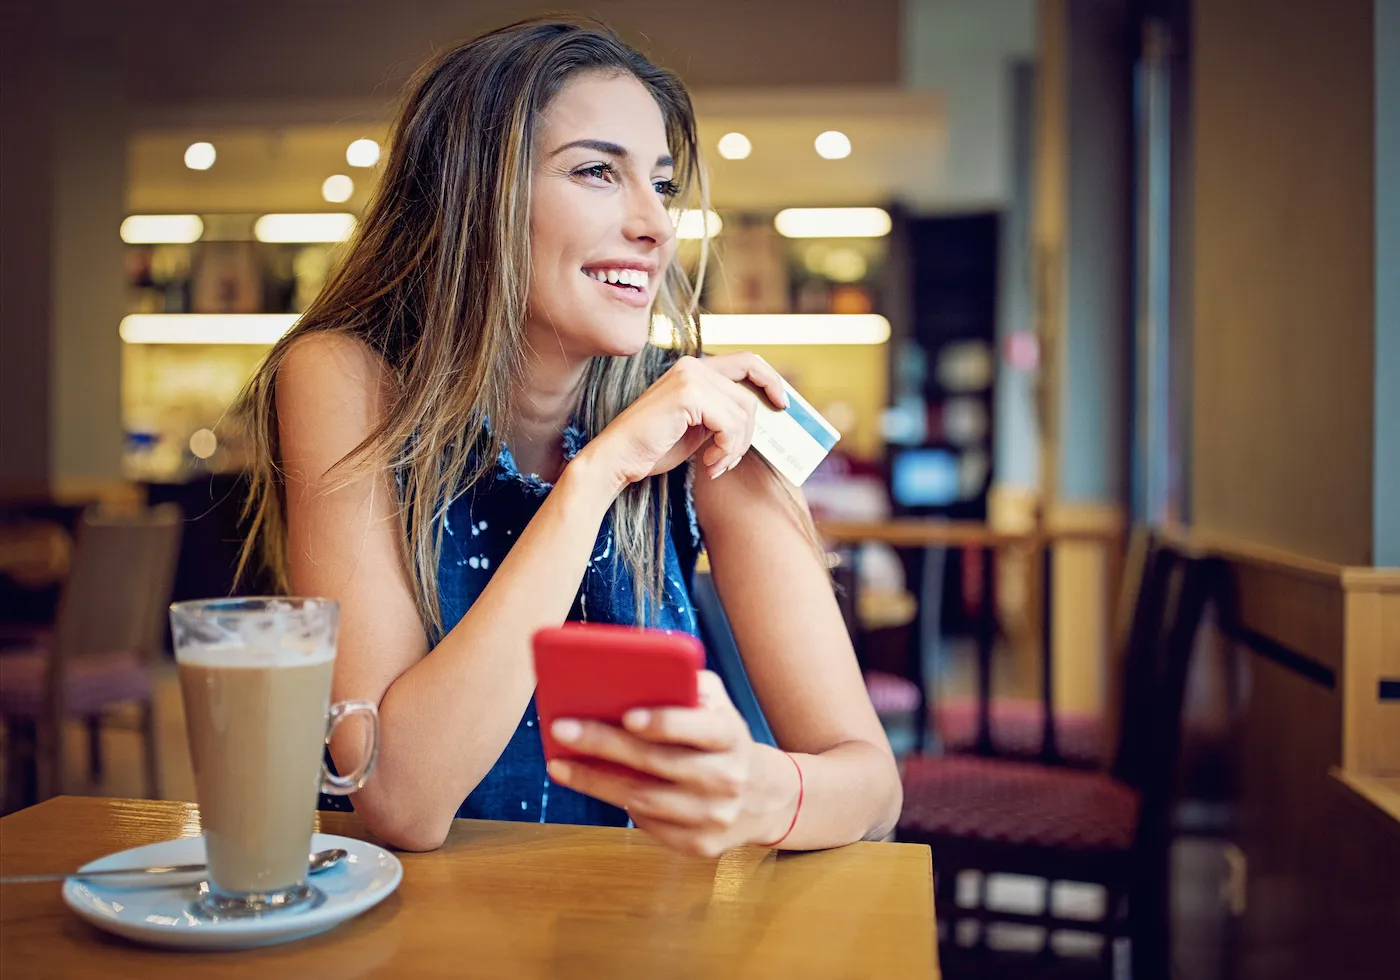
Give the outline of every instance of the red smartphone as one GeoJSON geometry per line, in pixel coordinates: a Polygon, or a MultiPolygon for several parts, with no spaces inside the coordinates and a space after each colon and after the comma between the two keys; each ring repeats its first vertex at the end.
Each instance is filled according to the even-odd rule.
{"type": "Polygon", "coordinates": [[[536,700],[546,760],[580,758],[607,767],[607,763],[555,742],[550,731],[553,721],[559,718],[596,720],[619,726],[625,713],[635,708],[698,707],[698,675],[705,665],[705,649],[698,639],[687,634],[610,625],[572,623],[538,631],[533,638],[534,661],[537,679],[536,700]]]}

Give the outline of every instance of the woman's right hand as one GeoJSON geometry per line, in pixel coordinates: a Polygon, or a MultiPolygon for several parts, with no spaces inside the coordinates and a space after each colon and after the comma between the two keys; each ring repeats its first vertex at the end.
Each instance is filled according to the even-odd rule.
{"type": "Polygon", "coordinates": [[[589,443],[583,452],[615,474],[621,486],[672,470],[709,443],[699,460],[713,479],[737,465],[751,445],[758,398],[742,381],[749,381],[761,388],[773,404],[783,410],[789,403],[780,375],[760,357],[751,353],[734,353],[701,358],[683,356],[589,443]]]}

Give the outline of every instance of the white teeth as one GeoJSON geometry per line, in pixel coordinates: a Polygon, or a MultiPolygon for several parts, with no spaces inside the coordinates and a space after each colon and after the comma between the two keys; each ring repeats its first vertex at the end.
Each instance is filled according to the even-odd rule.
{"type": "Polygon", "coordinates": [[[642,270],[626,269],[595,269],[583,271],[589,277],[605,283],[628,285],[643,291],[648,285],[650,276],[648,272],[642,270]]]}

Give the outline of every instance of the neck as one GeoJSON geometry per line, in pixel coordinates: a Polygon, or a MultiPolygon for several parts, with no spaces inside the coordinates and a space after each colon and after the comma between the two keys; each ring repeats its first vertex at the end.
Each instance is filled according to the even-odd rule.
{"type": "Polygon", "coordinates": [[[504,436],[521,473],[535,474],[550,482],[557,481],[564,465],[561,436],[572,414],[577,410],[581,386],[589,363],[587,359],[577,361],[560,356],[544,358],[532,353],[527,360],[524,384],[513,401],[511,425],[504,436]]]}

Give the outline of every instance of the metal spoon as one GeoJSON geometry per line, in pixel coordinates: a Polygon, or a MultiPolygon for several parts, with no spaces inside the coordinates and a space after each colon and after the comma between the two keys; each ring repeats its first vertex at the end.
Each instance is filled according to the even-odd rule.
{"type": "MultiPolygon", "coordinates": [[[[84,872],[16,875],[0,877],[0,885],[9,884],[55,882],[64,881],[70,878],[84,879],[109,876],[138,876],[145,875],[160,876],[207,871],[207,864],[189,864],[174,866],[158,866],[143,868],[106,869],[84,872]]],[[[340,847],[312,853],[309,857],[308,874],[314,875],[326,871],[348,856],[348,852],[340,847]]]]}

